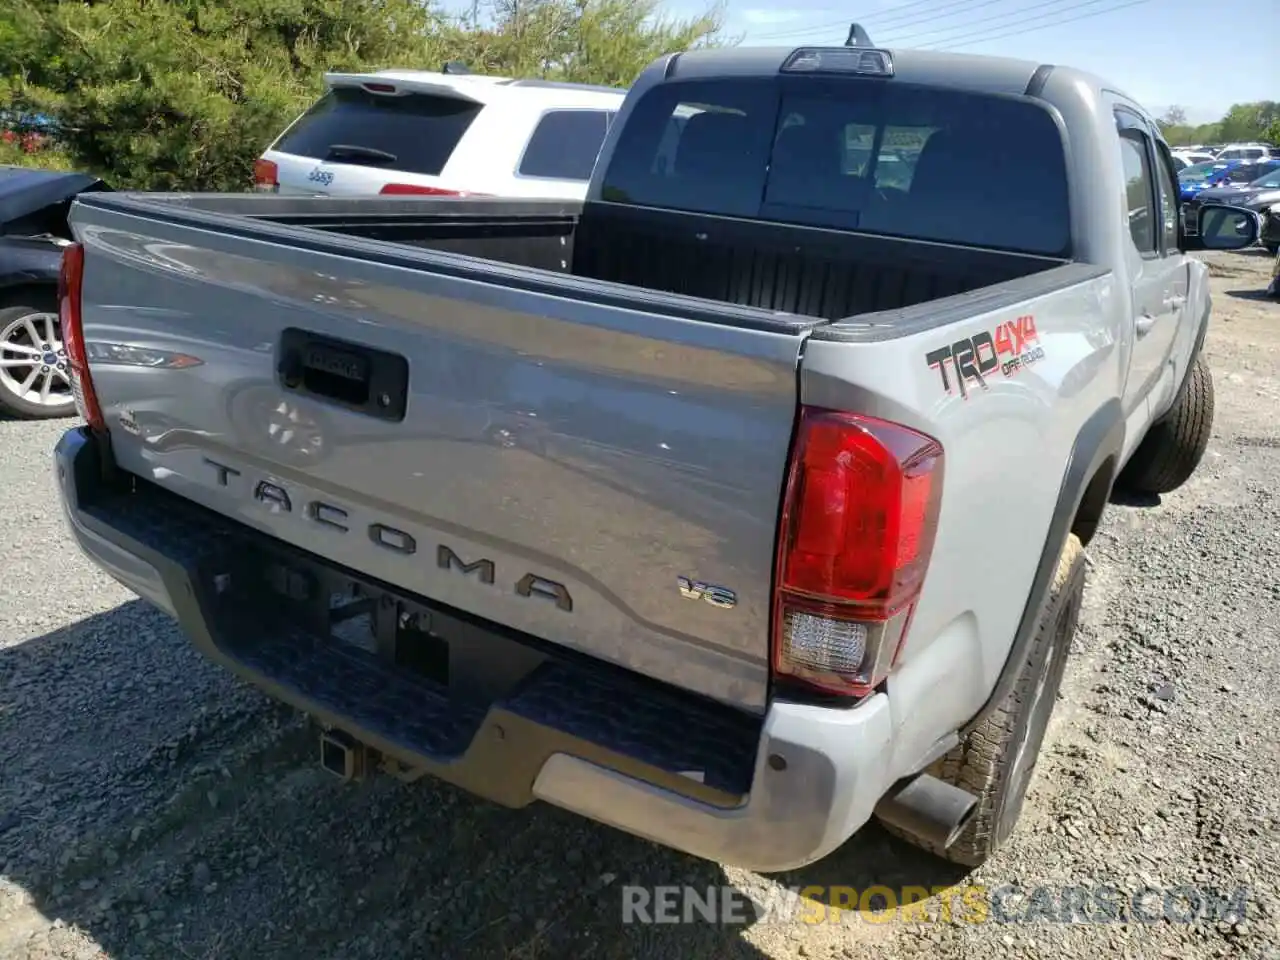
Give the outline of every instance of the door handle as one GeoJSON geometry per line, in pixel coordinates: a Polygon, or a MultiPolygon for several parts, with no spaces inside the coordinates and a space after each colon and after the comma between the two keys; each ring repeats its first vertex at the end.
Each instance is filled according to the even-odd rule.
{"type": "Polygon", "coordinates": [[[1168,311],[1177,310],[1184,306],[1187,298],[1180,295],[1175,295],[1164,298],[1163,305],[1168,311]]]}
{"type": "Polygon", "coordinates": [[[1155,323],[1155,318],[1148,315],[1141,315],[1136,322],[1136,332],[1138,337],[1144,337],[1151,331],[1155,323]]]}

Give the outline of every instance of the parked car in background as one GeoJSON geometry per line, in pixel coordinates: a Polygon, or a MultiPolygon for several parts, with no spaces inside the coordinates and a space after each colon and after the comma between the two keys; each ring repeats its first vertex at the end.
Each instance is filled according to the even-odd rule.
{"type": "Polygon", "coordinates": [[[1276,149],[1270,144],[1259,142],[1252,142],[1248,143],[1236,143],[1228,144],[1216,155],[1215,160],[1259,160],[1275,155],[1271,152],[1276,149]]]}
{"type": "Polygon", "coordinates": [[[1198,230],[1199,207],[1205,203],[1222,203],[1247,207],[1257,212],[1270,203],[1270,199],[1264,199],[1268,182],[1280,182],[1280,158],[1257,161],[1241,162],[1227,169],[1216,185],[1200,189],[1182,203],[1180,209],[1185,234],[1195,236],[1198,230]]]}
{"type": "Polygon", "coordinates": [[[72,236],[66,219],[71,202],[78,193],[110,189],[99,179],[87,174],[0,165],[0,414],[29,420],[71,416],[75,411],[58,316],[57,285],[62,252],[72,236]]]}
{"type": "Polygon", "coordinates": [[[1177,172],[1193,165],[1203,163],[1212,163],[1215,159],[1214,155],[1206,151],[1184,150],[1174,150],[1171,155],[1177,172]]]}
{"type": "Polygon", "coordinates": [[[1179,200],[1184,203],[1197,195],[1201,190],[1217,185],[1225,180],[1227,172],[1242,161],[1213,161],[1192,165],[1177,173],[1179,188],[1179,200]]]}
{"type": "Polygon", "coordinates": [[[583,199],[597,154],[626,91],[614,88],[446,72],[387,70],[363,74],[326,74],[327,92],[282,133],[255,164],[254,187],[259,191],[328,196],[355,196],[385,194],[481,195],[559,199],[583,199]]]}
{"type": "Polygon", "coordinates": [[[58,125],[53,118],[43,114],[25,114],[9,110],[0,110],[0,142],[13,146],[20,146],[25,153],[31,154],[47,147],[58,132],[58,125]]]}

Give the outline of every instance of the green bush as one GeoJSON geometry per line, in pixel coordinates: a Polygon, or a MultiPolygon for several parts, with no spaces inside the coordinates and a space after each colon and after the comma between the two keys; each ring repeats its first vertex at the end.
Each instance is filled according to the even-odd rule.
{"type": "Polygon", "coordinates": [[[57,170],[71,170],[74,165],[66,153],[54,146],[31,151],[25,150],[19,143],[10,143],[0,138],[0,166],[15,166],[57,170]]]}
{"type": "Polygon", "coordinates": [[[115,188],[158,190],[244,190],[250,181],[252,162],[278,133],[320,93],[324,71],[401,67],[438,69],[446,60],[464,60],[477,72],[627,84],[645,64],[664,52],[715,41],[720,21],[716,12],[686,22],[655,19],[657,0],[508,0],[479,19],[458,20],[416,0],[5,0],[0,17],[0,111],[46,113],[58,122],[60,147],[71,163],[101,175],[115,188]]]}

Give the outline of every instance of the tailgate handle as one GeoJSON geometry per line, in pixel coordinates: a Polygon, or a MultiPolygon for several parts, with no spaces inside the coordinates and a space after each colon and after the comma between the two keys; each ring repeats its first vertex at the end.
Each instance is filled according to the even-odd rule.
{"type": "Polygon", "coordinates": [[[285,390],[339,405],[349,410],[382,419],[400,421],[405,417],[408,389],[408,362],[400,355],[294,328],[286,328],[281,335],[277,366],[280,386],[285,390]]]}

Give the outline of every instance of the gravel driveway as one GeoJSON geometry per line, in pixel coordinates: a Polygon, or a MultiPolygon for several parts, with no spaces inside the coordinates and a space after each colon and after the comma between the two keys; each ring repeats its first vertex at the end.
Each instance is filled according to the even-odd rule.
{"type": "Polygon", "coordinates": [[[314,765],[315,743],[305,724],[198,658],[170,623],[91,568],[65,538],[49,475],[49,450],[66,423],[0,423],[3,567],[0,599],[0,958],[274,958],[715,958],[1064,956],[1115,957],[1279,957],[1280,810],[1277,679],[1280,675],[1280,305],[1261,298],[1269,261],[1258,254],[1212,255],[1216,311],[1207,346],[1217,385],[1216,431],[1204,467],[1187,487],[1157,503],[1115,505],[1092,548],[1086,608],[1054,724],[1019,831],[1006,853],[968,879],[868,827],[832,860],[795,876],[766,878],[685,857],[546,807],[507,812],[434,782],[405,786],[387,778],[343,787],[314,765]],[[1023,889],[1110,885],[1125,893],[1190,884],[1251,891],[1243,921],[1068,923],[873,922],[854,913],[846,925],[799,923],[622,925],[623,885],[727,884],[766,900],[779,885],[1020,885],[1023,889]]]}

